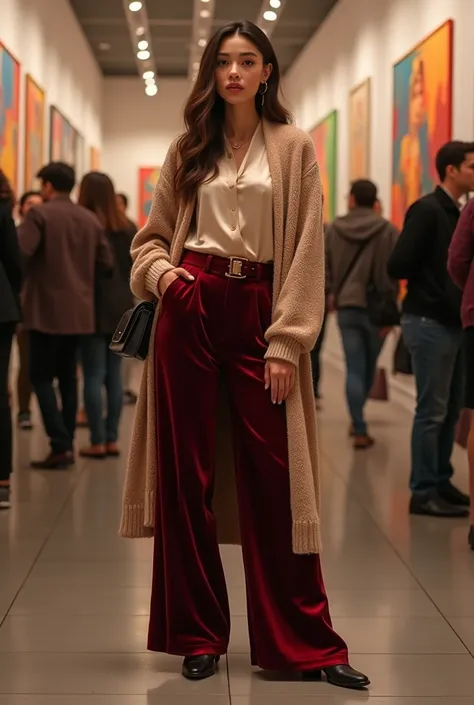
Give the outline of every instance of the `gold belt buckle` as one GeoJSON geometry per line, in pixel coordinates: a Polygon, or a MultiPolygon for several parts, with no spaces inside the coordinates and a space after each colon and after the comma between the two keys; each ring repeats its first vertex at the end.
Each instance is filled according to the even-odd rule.
{"type": "Polygon", "coordinates": [[[247,258],[235,257],[229,257],[229,268],[225,275],[230,278],[240,279],[244,279],[248,276],[242,273],[244,263],[249,261],[247,258]]]}

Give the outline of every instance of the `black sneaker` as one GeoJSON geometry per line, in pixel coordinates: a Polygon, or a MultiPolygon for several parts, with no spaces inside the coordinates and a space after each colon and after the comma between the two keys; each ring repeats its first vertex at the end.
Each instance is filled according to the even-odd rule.
{"type": "Polygon", "coordinates": [[[31,421],[31,417],[30,413],[19,413],[17,421],[19,430],[31,430],[33,429],[33,425],[31,421]]]}
{"type": "Polygon", "coordinates": [[[0,510],[7,509],[11,507],[10,497],[11,495],[11,491],[9,486],[0,486],[0,510]]]}
{"type": "Polygon", "coordinates": [[[438,495],[447,502],[455,506],[466,507],[470,507],[470,497],[462,492],[457,488],[449,481],[438,487],[438,495]]]}

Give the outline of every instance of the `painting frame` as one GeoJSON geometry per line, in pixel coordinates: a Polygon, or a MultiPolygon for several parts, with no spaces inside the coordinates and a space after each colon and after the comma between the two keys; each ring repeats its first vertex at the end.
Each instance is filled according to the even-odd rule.
{"type": "Polygon", "coordinates": [[[367,77],[354,86],[350,91],[348,99],[349,165],[349,179],[351,183],[358,179],[370,179],[371,141],[372,111],[372,77],[367,77]],[[361,125],[357,125],[360,120],[361,125]]]}
{"type": "Polygon", "coordinates": [[[334,220],[336,216],[337,204],[337,175],[338,141],[339,113],[336,108],[328,113],[309,131],[315,148],[316,156],[319,166],[321,180],[323,192],[323,209],[324,223],[328,224],[334,220]],[[329,149],[323,147],[323,143],[326,137],[329,144],[329,149]]]}
{"type": "Polygon", "coordinates": [[[46,92],[38,83],[29,72],[25,77],[25,139],[24,162],[24,191],[37,190],[38,186],[36,175],[44,164],[45,141],[46,129],[46,92]],[[40,113],[39,129],[35,123],[34,104],[35,98],[38,105],[41,104],[40,113]],[[32,138],[36,132],[39,142],[39,147],[36,151],[38,152],[36,161],[33,156],[35,151],[32,142],[32,138]]]}
{"type": "Polygon", "coordinates": [[[401,229],[406,211],[414,201],[433,190],[438,182],[435,166],[435,155],[441,145],[452,139],[453,121],[454,19],[448,19],[423,38],[394,63],[392,68],[393,82],[391,190],[391,220],[397,228],[401,229]]]}
{"type": "Polygon", "coordinates": [[[20,109],[21,77],[21,63],[2,41],[0,41],[0,86],[3,92],[4,70],[4,65],[3,54],[10,61],[14,69],[11,90],[12,90],[13,110],[14,117],[11,129],[13,133],[11,143],[4,142],[3,136],[6,131],[3,126],[2,121],[2,115],[0,112],[0,166],[9,180],[14,192],[19,188],[19,163],[20,131],[21,120],[20,109]],[[7,158],[10,158],[10,163],[4,163],[7,158]],[[4,153],[5,147],[7,145],[6,158],[4,153]],[[8,157],[8,147],[10,150],[10,157],[8,157]]]}
{"type": "Polygon", "coordinates": [[[138,188],[137,211],[137,222],[139,227],[144,227],[147,222],[151,207],[156,185],[159,179],[161,171],[161,166],[141,166],[138,170],[138,188]]]}
{"type": "Polygon", "coordinates": [[[77,132],[70,122],[56,105],[50,105],[50,132],[49,155],[51,161],[59,161],[64,162],[75,168],[76,158],[76,147],[75,142],[77,132]]]}

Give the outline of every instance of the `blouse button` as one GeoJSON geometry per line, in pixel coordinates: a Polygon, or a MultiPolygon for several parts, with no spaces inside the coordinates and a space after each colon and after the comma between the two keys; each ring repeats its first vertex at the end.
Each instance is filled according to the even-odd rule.
{"type": "Polygon", "coordinates": [[[236,209],[234,206],[231,210],[233,211],[231,212],[235,212],[236,210],[236,209]]]}
{"type": "Polygon", "coordinates": [[[229,187],[230,189],[234,189],[234,184],[230,184],[229,187]]]}
{"type": "Polygon", "coordinates": [[[235,231],[236,229],[236,225],[232,225],[231,228],[232,231],[235,231]]]}

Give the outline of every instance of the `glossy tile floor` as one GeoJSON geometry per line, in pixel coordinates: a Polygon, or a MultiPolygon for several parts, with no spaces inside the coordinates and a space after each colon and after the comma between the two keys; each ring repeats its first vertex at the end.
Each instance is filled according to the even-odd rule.
{"type": "MultiPolygon", "coordinates": [[[[223,661],[218,677],[192,684],[179,677],[180,659],[146,652],[146,638],[150,577],[151,542],[124,541],[117,537],[124,460],[94,463],[80,461],[73,472],[31,472],[26,465],[31,455],[40,456],[47,448],[40,430],[18,434],[14,509],[0,515],[0,705],[230,705],[355,705],[368,699],[372,705],[470,705],[474,700],[474,556],[466,548],[467,523],[407,517],[407,483],[410,413],[393,403],[371,405],[369,416],[378,445],[366,453],[354,454],[348,441],[341,372],[326,364],[323,389],[324,401],[320,424],[324,474],[324,566],[335,625],[349,642],[354,666],[370,674],[374,685],[366,694],[334,689],[324,683],[304,683],[287,677],[256,672],[249,667],[242,565],[238,549],[222,549],[232,599],[233,631],[229,657],[223,661]]],[[[467,488],[466,463],[462,450],[455,453],[458,485],[467,488]]],[[[130,428],[133,410],[127,409],[123,421],[124,437],[130,428]]]]}

